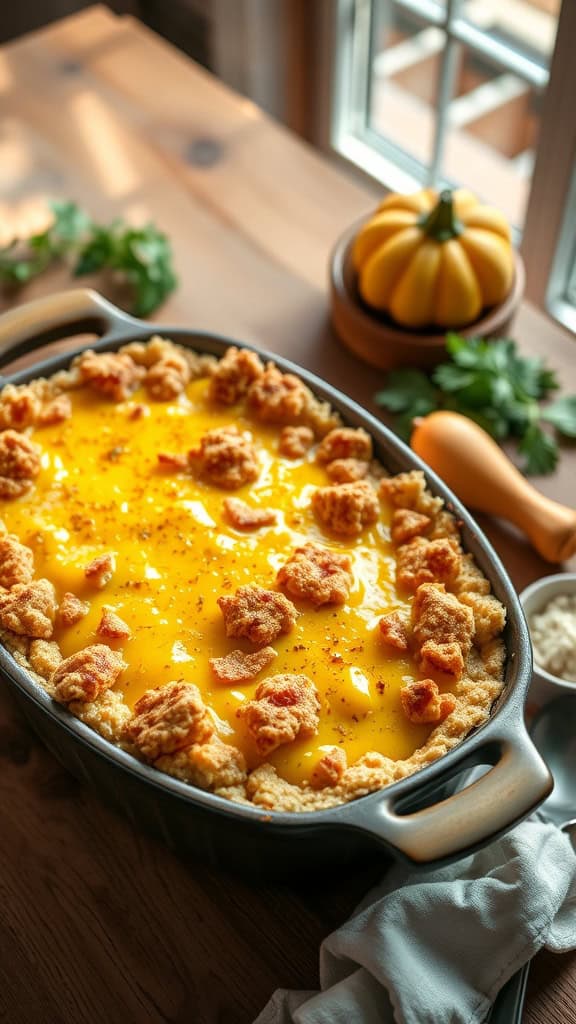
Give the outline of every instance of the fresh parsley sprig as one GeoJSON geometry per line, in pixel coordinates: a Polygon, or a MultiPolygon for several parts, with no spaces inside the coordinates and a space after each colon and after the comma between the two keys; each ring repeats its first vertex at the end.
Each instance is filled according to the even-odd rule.
{"type": "Polygon", "coordinates": [[[375,395],[375,402],[395,415],[394,429],[408,441],[414,417],[423,416],[439,408],[456,411],[474,420],[499,442],[513,436],[518,439],[518,450],[524,458],[524,472],[529,475],[551,473],[557,464],[559,454],[557,440],[543,428],[543,422],[553,425],[559,433],[571,438],[576,438],[576,395],[562,397],[542,408],[539,403],[560,387],[555,373],[544,365],[541,359],[520,356],[514,341],[507,339],[488,341],[481,339],[466,339],[454,333],[447,334],[446,347],[450,360],[436,367],[430,377],[420,370],[407,368],[392,371],[388,374],[386,387],[375,395]]]}
{"type": "Polygon", "coordinates": [[[133,296],[132,312],[138,316],[145,316],[153,312],[177,285],[177,279],[173,269],[171,246],[166,236],[151,223],[137,229],[118,218],[108,225],[98,225],[75,203],[58,201],[51,204],[54,219],[47,229],[25,240],[15,240],[0,250],[0,281],[10,286],[21,286],[45,270],[57,260],[71,261],[74,276],[105,270],[119,274],[131,288],[133,296]]]}

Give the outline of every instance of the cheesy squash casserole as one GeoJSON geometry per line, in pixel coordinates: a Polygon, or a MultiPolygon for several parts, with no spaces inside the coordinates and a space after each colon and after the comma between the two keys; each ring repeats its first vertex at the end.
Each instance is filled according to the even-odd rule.
{"type": "Polygon", "coordinates": [[[218,362],[155,337],[112,353],[84,351],[66,372],[22,386],[6,385],[0,397],[0,634],[6,647],[56,701],[108,739],[159,770],[230,799],[269,809],[304,811],[334,806],[383,787],[442,755],[487,718],[503,684],[505,611],[471,556],[462,550],[458,522],[427,489],[422,472],[390,476],[374,458],[370,434],[348,426],[297,377],[262,362],[256,353],[231,347],[218,362]]]}

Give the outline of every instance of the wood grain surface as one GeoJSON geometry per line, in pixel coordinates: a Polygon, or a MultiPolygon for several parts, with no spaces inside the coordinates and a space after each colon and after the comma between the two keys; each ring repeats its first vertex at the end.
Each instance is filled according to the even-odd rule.
{"type": "MultiPolygon", "coordinates": [[[[328,324],[326,277],[329,251],[347,224],[373,207],[375,195],[351,182],[245,100],[236,96],[136,22],[95,8],[0,49],[0,231],[26,230],[42,222],[47,197],[74,197],[96,217],[151,218],[171,236],[181,285],[156,319],[229,335],[282,354],[310,368],[376,412],[371,398],[384,376],[359,363],[338,344],[328,324]]],[[[68,775],[28,729],[6,688],[0,689],[0,1019],[8,1024],[161,1024],[249,1024],[276,987],[316,988],[318,945],[341,922],[380,873],[374,866],[323,882],[257,886],[182,860],[134,828],[68,775]]],[[[525,1024],[576,1024],[576,956],[537,955],[530,976],[525,1024]]],[[[536,310],[523,306],[514,332],[524,351],[546,355],[568,389],[576,390],[575,342],[536,310]]],[[[519,535],[501,523],[482,521],[518,588],[554,569],[539,559],[519,535]]],[[[535,482],[545,494],[575,503],[576,449],[566,445],[558,473],[535,482]]],[[[71,285],[65,269],[51,272],[17,294],[20,302],[71,285]]],[[[87,282],[113,294],[110,282],[90,278],[87,282]]],[[[3,296],[6,309],[16,297],[3,296]]]]}

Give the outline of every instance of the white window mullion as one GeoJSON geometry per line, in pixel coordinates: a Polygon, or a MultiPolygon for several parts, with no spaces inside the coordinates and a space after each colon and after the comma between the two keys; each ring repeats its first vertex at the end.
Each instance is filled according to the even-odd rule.
{"type": "Polygon", "coordinates": [[[461,0],[446,0],[446,12],[444,29],[446,34],[446,40],[440,68],[436,99],[436,123],[433,146],[433,150],[427,177],[427,183],[429,187],[436,187],[439,179],[442,175],[443,159],[447,133],[449,126],[449,114],[450,104],[454,97],[457,71],[461,55],[461,48],[451,32],[452,26],[461,0]]]}
{"type": "Polygon", "coordinates": [[[351,95],[352,129],[356,134],[363,133],[368,128],[372,77],[371,70],[371,37],[372,3],[368,0],[357,0],[354,9],[354,27],[351,59],[353,71],[351,86],[352,91],[351,95]]]}
{"type": "MultiPolygon", "coordinates": [[[[527,273],[526,295],[535,303],[545,308],[550,300],[549,288],[555,289],[555,297],[558,301],[559,261],[569,256],[569,243],[576,235],[576,211],[569,203],[570,188],[576,166],[576,118],[574,114],[574,99],[576,95],[576,62],[574,58],[574,40],[576,36],[576,3],[572,0],[564,0],[561,9],[554,53],[552,58],[550,80],[543,106],[541,129],[523,234],[522,251],[527,273]],[[562,249],[562,227],[565,222],[566,250],[562,249]],[[555,281],[551,280],[555,269],[555,281]]],[[[558,316],[558,309],[551,311],[558,316]]]]}

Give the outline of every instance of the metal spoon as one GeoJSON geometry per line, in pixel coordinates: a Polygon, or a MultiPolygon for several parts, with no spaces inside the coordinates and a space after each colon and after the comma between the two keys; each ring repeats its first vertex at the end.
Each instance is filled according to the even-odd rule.
{"type": "MultiPolygon", "coordinates": [[[[573,846],[576,851],[576,693],[563,696],[544,706],[535,718],[530,728],[530,732],[535,743],[551,771],[554,781],[554,789],[538,810],[538,814],[542,819],[556,824],[569,834],[573,846]]],[[[530,962],[528,961],[503,987],[499,993],[485,1024],[521,1024],[530,962]]]]}

